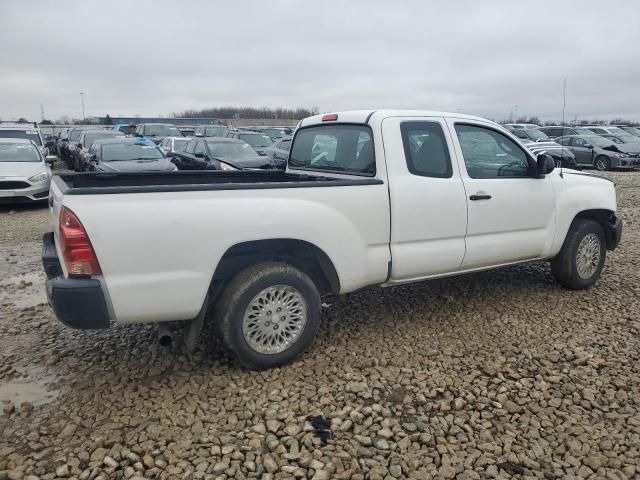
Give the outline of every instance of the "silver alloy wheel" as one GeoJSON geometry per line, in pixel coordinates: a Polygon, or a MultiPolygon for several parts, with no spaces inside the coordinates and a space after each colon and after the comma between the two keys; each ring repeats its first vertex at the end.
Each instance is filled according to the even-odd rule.
{"type": "Polygon", "coordinates": [[[606,171],[607,169],[607,164],[605,160],[601,158],[597,158],[596,161],[596,169],[600,171],[606,171]]]}
{"type": "Polygon", "coordinates": [[[244,339],[252,349],[261,354],[276,354],[285,351],[298,340],[304,330],[307,320],[307,306],[303,296],[297,289],[287,285],[275,285],[267,288],[258,293],[251,301],[247,307],[243,316],[242,329],[244,339]]]}
{"type": "Polygon", "coordinates": [[[576,257],[576,264],[578,275],[583,279],[588,279],[592,277],[596,271],[600,263],[601,249],[600,239],[593,233],[588,233],[581,241],[578,247],[576,257]]]}

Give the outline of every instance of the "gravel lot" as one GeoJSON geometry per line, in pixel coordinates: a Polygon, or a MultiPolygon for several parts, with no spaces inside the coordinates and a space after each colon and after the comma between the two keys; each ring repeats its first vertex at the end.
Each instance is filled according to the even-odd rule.
{"type": "Polygon", "coordinates": [[[0,480],[40,477],[222,479],[262,478],[369,479],[402,478],[435,479],[526,478],[563,479],[640,478],[640,172],[607,174],[618,183],[620,213],[626,224],[620,249],[609,254],[601,281],[589,291],[570,292],[555,285],[546,262],[392,289],[371,289],[329,301],[317,341],[301,359],[287,367],[259,373],[240,370],[211,339],[195,355],[187,355],[180,346],[157,346],[150,326],[121,327],[103,331],[73,331],[58,323],[44,300],[44,279],[40,264],[40,239],[49,222],[47,208],[0,209],[0,449],[0,480]],[[333,435],[325,443],[307,417],[324,416],[333,435]]]}

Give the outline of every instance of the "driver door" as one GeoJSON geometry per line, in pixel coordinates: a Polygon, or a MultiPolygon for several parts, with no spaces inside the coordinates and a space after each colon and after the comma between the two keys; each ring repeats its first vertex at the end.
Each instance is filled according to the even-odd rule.
{"type": "Polygon", "coordinates": [[[468,217],[466,236],[466,253],[461,266],[463,270],[495,266],[544,257],[553,240],[555,227],[555,197],[552,181],[549,175],[542,179],[534,178],[529,162],[533,159],[530,153],[508,136],[491,125],[473,121],[449,119],[449,127],[457,139],[455,146],[467,199],[468,217]]]}

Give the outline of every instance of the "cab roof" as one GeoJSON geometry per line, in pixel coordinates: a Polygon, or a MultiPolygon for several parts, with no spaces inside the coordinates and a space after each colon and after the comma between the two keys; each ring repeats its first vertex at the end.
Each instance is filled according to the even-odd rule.
{"type": "Polygon", "coordinates": [[[401,110],[385,109],[383,110],[360,110],[336,112],[329,112],[306,118],[300,122],[299,127],[321,124],[342,123],[366,124],[372,119],[378,121],[388,117],[410,116],[423,117],[443,117],[488,122],[485,118],[457,113],[422,110],[401,110]],[[323,121],[322,118],[326,115],[337,115],[337,120],[333,121],[323,121]]]}

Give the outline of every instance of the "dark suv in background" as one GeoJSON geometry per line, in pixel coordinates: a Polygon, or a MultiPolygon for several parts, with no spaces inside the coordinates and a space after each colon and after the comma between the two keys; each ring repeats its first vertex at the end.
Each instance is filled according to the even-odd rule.
{"type": "Polygon", "coordinates": [[[169,137],[179,137],[183,136],[182,132],[173,124],[155,123],[143,123],[136,126],[135,135],[137,137],[147,137],[157,144],[161,143],[164,138],[169,137]]]}

